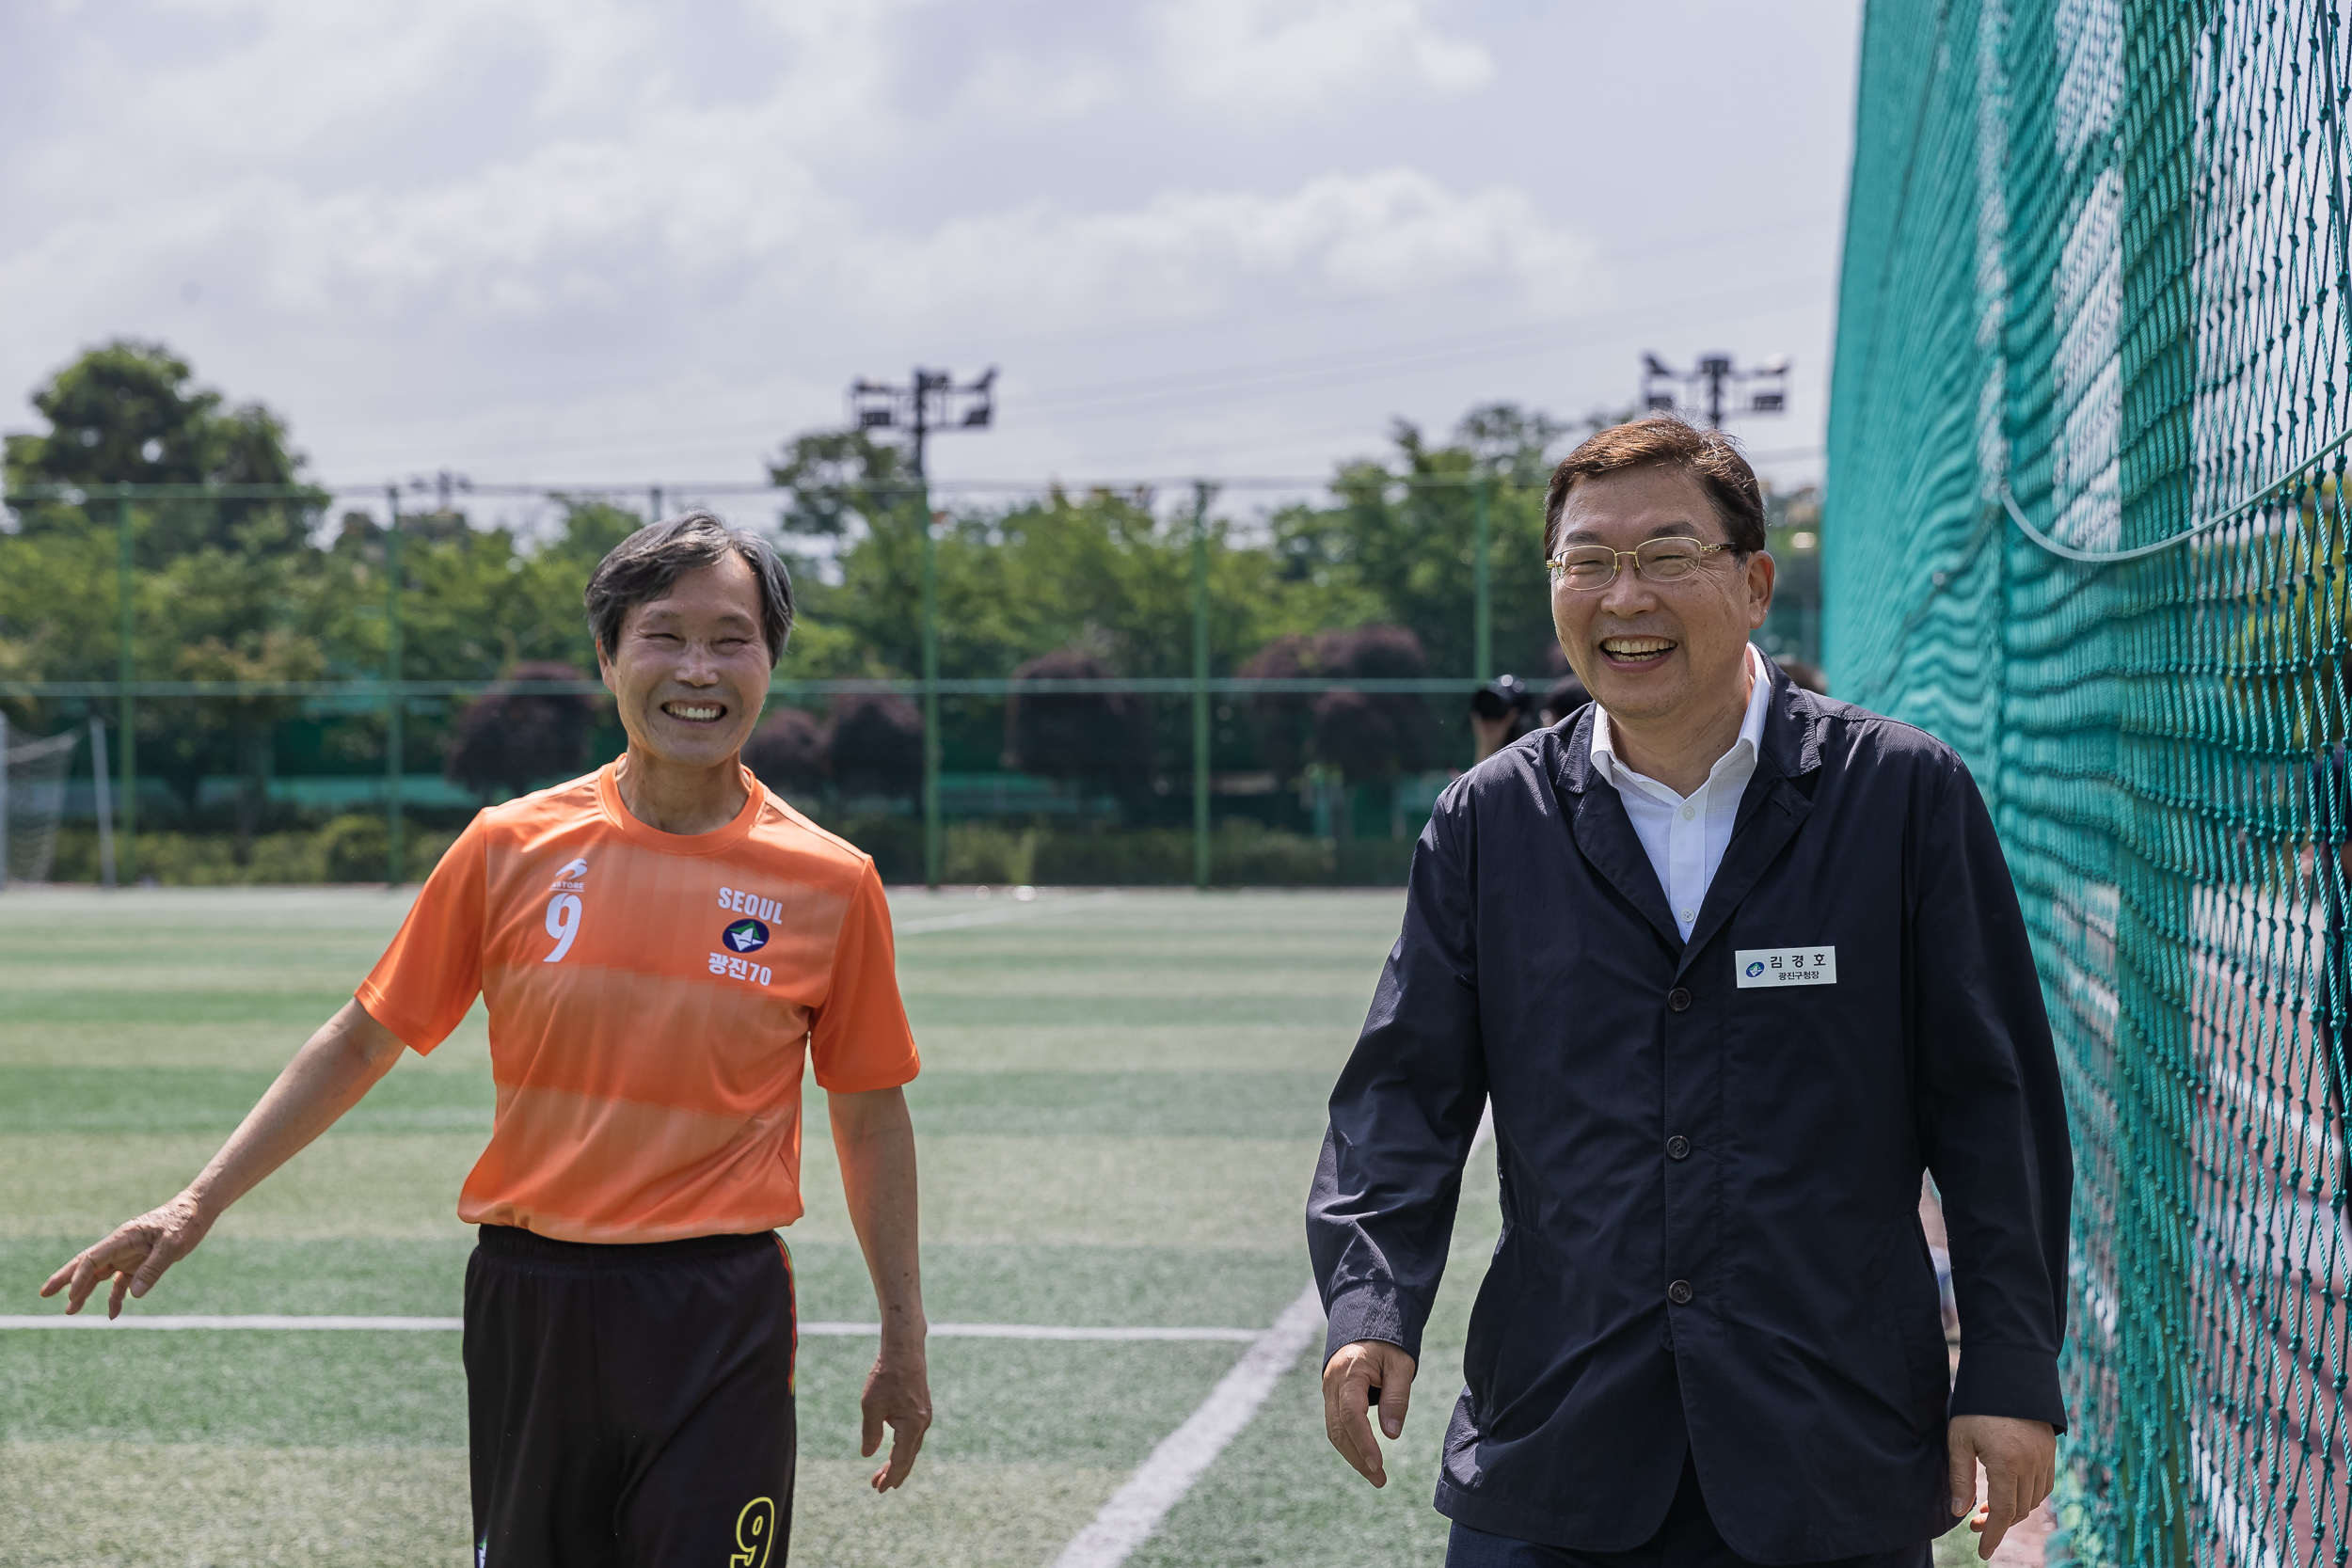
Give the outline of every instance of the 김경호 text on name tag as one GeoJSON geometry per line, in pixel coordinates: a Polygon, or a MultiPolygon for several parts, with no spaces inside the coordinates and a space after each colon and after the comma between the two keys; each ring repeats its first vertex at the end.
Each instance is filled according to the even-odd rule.
{"type": "Polygon", "coordinates": [[[1740,989],[1804,985],[1835,985],[1837,979],[1835,945],[1739,950],[1735,954],[1737,984],[1740,989]]]}

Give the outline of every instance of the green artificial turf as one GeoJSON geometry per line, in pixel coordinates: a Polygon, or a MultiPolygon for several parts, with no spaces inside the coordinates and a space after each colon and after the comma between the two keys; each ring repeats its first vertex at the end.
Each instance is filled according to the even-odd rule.
{"type": "MultiPolygon", "coordinates": [[[[900,974],[927,1069],[908,1092],[921,1148],[927,1307],[934,1323],[1264,1327],[1307,1283],[1301,1212],[1330,1085],[1352,1042],[1401,912],[1397,895],[1133,893],[1071,909],[918,894],[893,895],[899,923],[1003,911],[1007,923],[900,935],[900,974]]],[[[167,1333],[0,1332],[0,1561],[45,1564],[453,1562],[466,1551],[463,1378],[454,1332],[185,1331],[167,1333]]],[[[170,891],[0,895],[0,1312],[55,1311],[31,1294],[48,1272],[112,1223],[167,1197],[200,1165],[310,1032],[347,998],[406,910],[405,895],[360,892],[170,891]]],[[[1239,1344],[937,1339],[930,1349],[938,1427],[906,1492],[874,1497],[856,1452],[858,1394],[874,1342],[835,1337],[803,1340],[795,1562],[1045,1564],[1239,1358],[1239,1344]]],[[[407,1058],[348,1119],[237,1207],[134,1313],[456,1314],[471,1235],[454,1218],[455,1191],[487,1134],[492,1099],[481,1009],[431,1058],[407,1058]]],[[[1437,1563],[1444,1525],[1427,1507],[1469,1296],[1492,1237],[1491,1159],[1475,1172],[1415,1412],[1382,1494],[1358,1481],[1325,1443],[1311,1352],[1134,1561],[1437,1563]]],[[[834,1172],[820,1092],[807,1089],[806,1217],[788,1231],[804,1320],[870,1322],[875,1307],[834,1172]]]]}
{"type": "MultiPolygon", "coordinates": [[[[1306,1279],[1302,1260],[1275,1251],[1033,1245],[978,1246],[933,1243],[924,1247],[922,1262],[927,1310],[934,1323],[1263,1328],[1295,1296],[1306,1279]]],[[[159,1314],[266,1314],[450,1317],[459,1315],[470,1234],[455,1227],[447,1238],[429,1240],[328,1238],[299,1241],[215,1236],[170,1270],[155,1291],[125,1310],[159,1314]]],[[[855,1244],[791,1238],[800,1314],[810,1322],[871,1323],[878,1315],[863,1259],[855,1244]]],[[[59,1308],[36,1297],[40,1284],[85,1243],[85,1238],[0,1238],[0,1314],[40,1313],[59,1308]]]]}

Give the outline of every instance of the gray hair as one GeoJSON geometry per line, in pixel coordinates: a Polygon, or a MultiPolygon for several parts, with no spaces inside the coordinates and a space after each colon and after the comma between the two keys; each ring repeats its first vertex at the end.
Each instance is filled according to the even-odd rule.
{"type": "Polygon", "coordinates": [[[592,575],[583,595],[587,617],[600,654],[612,657],[628,608],[660,596],[684,573],[719,564],[732,551],[751,567],[761,594],[763,637],[773,667],[781,658],[795,618],[789,574],[772,547],[758,536],[731,527],[708,510],[698,508],[640,529],[608,552],[592,575]]]}

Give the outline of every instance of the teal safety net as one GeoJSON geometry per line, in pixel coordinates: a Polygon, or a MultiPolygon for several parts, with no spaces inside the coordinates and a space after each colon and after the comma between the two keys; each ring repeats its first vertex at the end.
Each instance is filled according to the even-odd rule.
{"type": "Polygon", "coordinates": [[[2070,1098],[2077,1170],[2058,1554],[2097,1563],[2307,1564],[2347,1560],[2346,1048],[2352,977],[2352,760],[2346,757],[2352,525],[2342,505],[2347,426],[2346,40],[2334,6],[2173,0],[1871,0],[1867,14],[1830,436],[1826,650],[1836,694],[1916,722],[1962,750],[1994,806],[2030,927],[2070,1098]]]}

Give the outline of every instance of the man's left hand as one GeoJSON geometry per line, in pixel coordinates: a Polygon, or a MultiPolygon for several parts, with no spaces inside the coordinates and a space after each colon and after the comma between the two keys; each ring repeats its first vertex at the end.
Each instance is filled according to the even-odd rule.
{"type": "Polygon", "coordinates": [[[880,1447],[886,1425],[892,1436],[888,1462],[871,1477],[871,1486],[880,1494],[902,1485],[914,1463],[933,1417],[924,1356],[903,1354],[880,1356],[866,1378],[861,1402],[863,1420],[861,1455],[871,1458],[880,1447]]]}
{"type": "Polygon", "coordinates": [[[1985,1514],[1981,1522],[1971,1522],[1981,1532],[1978,1549],[1980,1560],[1990,1560],[2009,1528],[2022,1520],[2050,1494],[2055,1479],[2056,1442],[2053,1426],[2037,1420],[1978,1415],[1953,1417],[1948,1427],[1949,1474],[1952,1512],[1956,1517],[1969,1515],[1975,1509],[1977,1465],[1981,1462],[1987,1475],[1985,1514]]]}

